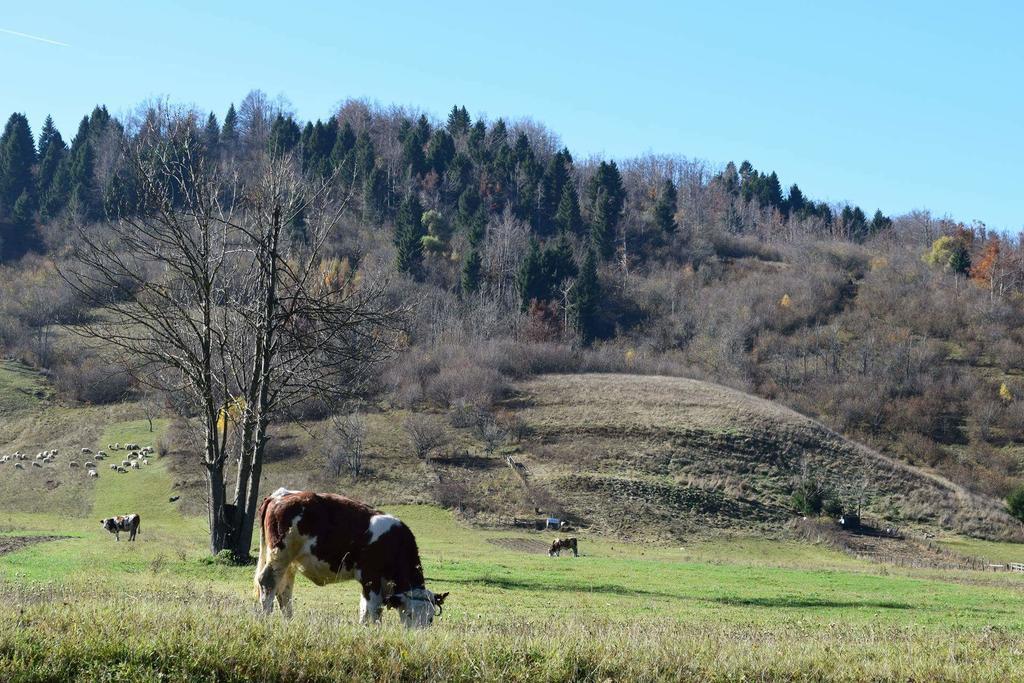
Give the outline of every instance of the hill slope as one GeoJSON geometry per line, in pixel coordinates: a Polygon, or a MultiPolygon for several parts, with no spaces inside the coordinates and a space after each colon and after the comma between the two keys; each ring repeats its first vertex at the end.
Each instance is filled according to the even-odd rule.
{"type": "Polygon", "coordinates": [[[534,433],[526,458],[531,479],[561,501],[565,511],[599,527],[625,534],[660,535],[666,528],[679,535],[710,527],[737,526],[771,528],[792,516],[790,500],[793,485],[803,472],[825,482],[848,500],[864,490],[868,512],[888,523],[937,526],[983,537],[1012,537],[1019,526],[1004,511],[1000,501],[971,493],[936,475],[902,464],[839,436],[818,423],[774,403],[714,384],[679,378],[623,375],[548,375],[520,385],[519,413],[534,433]]]}

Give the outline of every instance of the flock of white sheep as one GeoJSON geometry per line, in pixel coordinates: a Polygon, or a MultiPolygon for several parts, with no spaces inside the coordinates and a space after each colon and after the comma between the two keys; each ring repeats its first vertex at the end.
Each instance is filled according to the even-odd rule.
{"type": "MultiPolygon", "coordinates": [[[[149,465],[149,457],[155,453],[154,449],[150,446],[142,446],[132,443],[121,444],[116,443],[108,445],[108,450],[113,452],[125,450],[129,452],[120,464],[114,463],[109,464],[110,469],[119,473],[126,473],[132,469],[140,469],[144,466],[149,465]]],[[[26,470],[26,463],[35,468],[42,468],[56,462],[60,454],[58,449],[40,451],[34,458],[20,452],[9,455],[0,456],[0,464],[12,462],[15,469],[26,470]]],[[[110,457],[107,451],[100,450],[95,453],[89,448],[83,447],[79,450],[83,458],[88,458],[81,466],[90,478],[99,478],[97,463],[110,457]]],[[[73,470],[81,468],[78,460],[68,460],[68,467],[73,470]]]]}

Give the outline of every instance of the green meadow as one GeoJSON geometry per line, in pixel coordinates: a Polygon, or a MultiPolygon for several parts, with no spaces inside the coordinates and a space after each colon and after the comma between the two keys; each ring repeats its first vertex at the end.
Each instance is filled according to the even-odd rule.
{"type": "MultiPolygon", "coordinates": [[[[158,456],[147,469],[122,475],[104,469],[88,491],[90,516],[4,509],[0,516],[2,534],[63,536],[0,555],[0,681],[87,680],[208,680],[212,681],[375,680],[1014,680],[1024,676],[1024,584],[1017,575],[903,570],[865,563],[823,547],[730,535],[681,546],[643,545],[581,535],[581,557],[549,558],[543,549],[550,535],[474,529],[444,510],[427,505],[389,507],[412,527],[420,542],[429,586],[452,593],[443,617],[428,631],[405,632],[392,614],[379,629],[357,625],[358,588],[353,582],[320,589],[300,579],[296,588],[296,616],[290,621],[255,616],[251,567],[223,566],[207,560],[204,518],[182,516],[168,498],[174,480],[158,456]],[[143,515],[139,541],[118,543],[98,525],[100,517],[131,511],[143,515]]],[[[116,441],[154,442],[146,421],[127,421],[105,427],[94,448],[116,441]]]]}

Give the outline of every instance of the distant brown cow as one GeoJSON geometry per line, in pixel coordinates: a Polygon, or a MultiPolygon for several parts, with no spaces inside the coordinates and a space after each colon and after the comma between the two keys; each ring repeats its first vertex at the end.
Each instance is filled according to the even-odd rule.
{"type": "Polygon", "coordinates": [[[577,538],[573,537],[554,540],[549,551],[549,556],[553,557],[560,556],[561,550],[572,550],[575,557],[578,557],[577,538]]]}
{"type": "Polygon", "coordinates": [[[408,527],[395,517],[384,514],[364,504],[339,495],[291,491],[281,488],[265,499],[259,507],[260,531],[260,555],[254,579],[258,598],[265,613],[270,614],[276,597],[285,616],[292,616],[291,599],[295,572],[299,571],[319,586],[355,578],[362,586],[359,620],[363,623],[378,622],[385,607],[396,609],[405,627],[427,627],[441,610],[448,593],[436,594],[426,588],[416,541],[408,527]]]}

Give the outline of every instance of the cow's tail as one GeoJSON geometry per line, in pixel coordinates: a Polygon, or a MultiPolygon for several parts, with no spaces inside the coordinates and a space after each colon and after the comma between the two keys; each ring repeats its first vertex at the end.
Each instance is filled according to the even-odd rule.
{"type": "Polygon", "coordinates": [[[267,562],[269,562],[269,551],[267,544],[265,529],[265,521],[266,513],[272,498],[268,496],[264,498],[257,510],[257,518],[259,522],[259,550],[258,561],[255,575],[254,586],[256,601],[259,602],[261,598],[259,578],[267,562]]]}

